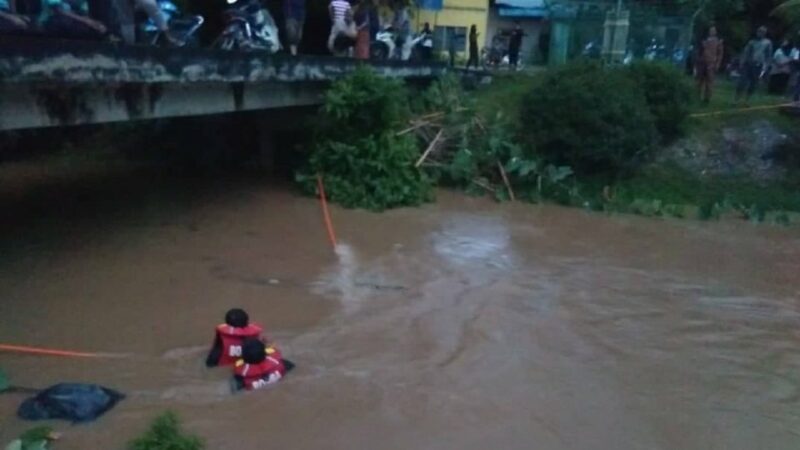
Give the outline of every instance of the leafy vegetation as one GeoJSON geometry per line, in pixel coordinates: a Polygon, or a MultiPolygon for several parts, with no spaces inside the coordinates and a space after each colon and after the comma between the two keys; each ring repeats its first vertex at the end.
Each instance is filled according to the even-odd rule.
{"type": "Polygon", "coordinates": [[[522,132],[520,136],[521,142],[531,148],[551,163],[571,166],[579,174],[594,174],[599,173],[616,174],[632,170],[646,160],[658,140],[655,120],[648,107],[642,89],[622,71],[605,69],[598,65],[587,63],[575,63],[543,74],[539,83],[525,95],[521,112],[522,132]]]}
{"type": "Polygon", "coordinates": [[[409,117],[410,109],[407,92],[401,82],[377,76],[371,69],[361,68],[351,75],[335,83],[328,93],[320,115],[320,124],[316,132],[312,151],[307,166],[298,172],[296,178],[307,193],[315,192],[317,175],[324,177],[326,192],[332,200],[345,206],[374,210],[420,204],[433,198],[432,181],[413,166],[419,154],[413,139],[410,135],[399,136],[397,132],[409,117]]]}
{"type": "Polygon", "coordinates": [[[49,442],[58,438],[58,434],[54,433],[51,427],[45,426],[40,426],[28,430],[21,435],[20,438],[16,439],[6,446],[6,450],[47,450],[49,447],[49,442]]]}
{"type": "Polygon", "coordinates": [[[644,62],[635,63],[626,69],[628,74],[641,89],[644,94],[646,103],[655,121],[656,128],[665,142],[671,141],[681,136],[685,130],[685,125],[690,111],[692,88],[688,79],[674,66],[662,63],[644,62]]]}
{"type": "Polygon", "coordinates": [[[177,416],[171,412],[167,412],[155,418],[150,427],[144,434],[130,442],[128,446],[128,450],[200,450],[204,448],[204,444],[200,438],[184,434],[181,430],[177,416]]]}
{"type": "MultiPolygon", "coordinates": [[[[428,201],[432,184],[460,188],[473,195],[489,195],[499,200],[514,198],[534,202],[548,201],[609,212],[622,212],[653,216],[711,219],[732,216],[758,221],[786,223],[800,220],[800,182],[786,181],[760,184],[740,176],[703,176],[648,158],[657,146],[681,136],[688,129],[697,134],[705,128],[718,128],[723,119],[715,114],[691,119],[689,113],[729,108],[726,98],[716,99],[707,107],[692,104],[692,88],[680,73],[668,67],[642,63],[623,69],[610,69],[582,63],[534,76],[520,74],[501,78],[486,90],[466,93],[455,78],[443,78],[415,98],[410,108],[403,85],[362,72],[340,83],[325,106],[309,168],[297,176],[309,192],[314,192],[315,174],[322,171],[331,199],[345,205],[376,210],[428,201]],[[383,111],[373,116],[365,111],[383,111]],[[358,123],[369,123],[367,130],[358,123]]],[[[722,82],[718,95],[727,96],[729,88],[722,82]]]]}

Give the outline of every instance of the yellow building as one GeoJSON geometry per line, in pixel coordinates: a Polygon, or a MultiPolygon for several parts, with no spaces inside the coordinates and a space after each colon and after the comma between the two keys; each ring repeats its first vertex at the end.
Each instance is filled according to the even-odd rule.
{"type": "MultiPolygon", "coordinates": [[[[467,35],[472,24],[476,25],[478,34],[478,46],[482,47],[486,37],[489,13],[489,0],[439,0],[443,3],[441,9],[424,9],[424,6],[416,10],[414,20],[417,31],[421,30],[426,22],[429,23],[434,33],[434,48],[438,51],[447,51],[449,39],[456,34],[459,52],[467,52],[467,35]]],[[[437,3],[435,1],[421,3],[437,3]]]]}

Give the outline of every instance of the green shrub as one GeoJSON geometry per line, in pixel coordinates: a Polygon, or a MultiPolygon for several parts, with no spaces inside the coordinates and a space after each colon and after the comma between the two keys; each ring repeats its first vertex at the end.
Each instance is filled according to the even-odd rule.
{"type": "Polygon", "coordinates": [[[656,127],[665,142],[669,142],[682,135],[685,123],[690,111],[690,104],[692,96],[692,88],[686,77],[677,69],[672,66],[663,63],[645,62],[637,62],[626,68],[626,72],[643,91],[649,109],[655,120],[656,127]]]}
{"type": "Polygon", "coordinates": [[[344,142],[353,142],[370,135],[396,130],[404,125],[409,117],[409,94],[400,80],[382,77],[366,66],[362,66],[351,74],[335,83],[327,92],[320,116],[319,139],[336,140],[344,142]]]}
{"type": "Polygon", "coordinates": [[[128,450],[200,450],[204,448],[204,444],[200,438],[183,434],[180,428],[177,416],[171,412],[167,412],[155,418],[148,430],[141,436],[129,443],[128,450]]]}
{"type": "Polygon", "coordinates": [[[414,167],[414,161],[419,156],[419,152],[413,140],[386,133],[378,136],[369,136],[352,143],[332,141],[319,145],[311,156],[307,171],[298,175],[297,179],[308,192],[313,192],[316,187],[316,173],[323,174],[325,191],[330,200],[346,207],[357,208],[379,211],[388,208],[420,204],[432,200],[432,185],[428,178],[414,167]]]}
{"type": "Polygon", "coordinates": [[[408,96],[401,82],[377,76],[371,69],[362,68],[333,85],[326,95],[326,100],[319,117],[320,123],[315,135],[307,166],[297,173],[296,179],[307,193],[316,193],[316,175],[323,175],[326,193],[331,200],[345,206],[374,210],[419,204],[433,198],[432,182],[413,166],[420,153],[411,135],[397,136],[396,132],[408,123],[409,111],[408,96]]]}
{"type": "Polygon", "coordinates": [[[603,68],[586,62],[568,65],[544,74],[541,79],[525,96],[521,110],[521,121],[520,140],[545,158],[550,163],[570,166],[579,174],[618,173],[635,167],[642,162],[653,148],[658,139],[654,119],[648,108],[642,91],[630,77],[620,70],[603,68]]]}

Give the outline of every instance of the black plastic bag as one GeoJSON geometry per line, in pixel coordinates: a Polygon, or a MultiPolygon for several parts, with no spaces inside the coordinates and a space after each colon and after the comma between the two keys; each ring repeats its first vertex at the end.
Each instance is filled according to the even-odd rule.
{"type": "Polygon", "coordinates": [[[116,403],[123,399],[124,395],[116,391],[98,385],[74,383],[63,383],[52,386],[25,400],[18,409],[17,414],[21,419],[32,420],[63,419],[75,422],[83,422],[92,421],[116,405],[116,403]]]}

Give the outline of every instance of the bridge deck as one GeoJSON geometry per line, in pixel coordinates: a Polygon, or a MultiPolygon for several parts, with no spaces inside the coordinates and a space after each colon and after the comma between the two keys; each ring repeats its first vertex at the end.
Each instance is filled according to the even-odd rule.
{"type": "MultiPolygon", "coordinates": [[[[346,58],[270,55],[263,52],[227,52],[205,49],[169,49],[144,46],[128,46],[91,42],[51,40],[42,38],[0,37],[0,130],[93,123],[177,116],[210,114],[249,110],[317,105],[328,83],[354,70],[361,62],[346,58]]],[[[382,76],[409,79],[427,79],[444,74],[446,67],[440,64],[421,64],[387,61],[370,64],[382,76]]]]}

